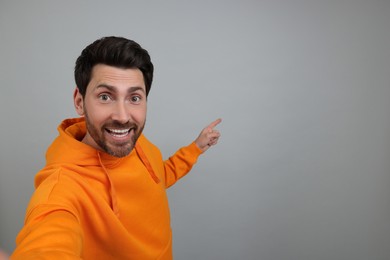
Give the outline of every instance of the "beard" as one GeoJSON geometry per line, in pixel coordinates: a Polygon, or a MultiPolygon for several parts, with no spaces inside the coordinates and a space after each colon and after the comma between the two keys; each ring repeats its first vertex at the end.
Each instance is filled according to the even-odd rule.
{"type": "Polygon", "coordinates": [[[94,125],[90,119],[86,110],[85,111],[85,118],[87,130],[89,134],[98,146],[105,152],[115,157],[121,158],[126,156],[130,154],[134,147],[144,128],[145,122],[142,126],[132,122],[128,122],[124,124],[114,120],[108,121],[101,126],[100,129],[94,125]],[[121,142],[110,141],[106,139],[105,135],[112,134],[108,129],[130,129],[128,134],[134,133],[127,141],[121,142]]]}

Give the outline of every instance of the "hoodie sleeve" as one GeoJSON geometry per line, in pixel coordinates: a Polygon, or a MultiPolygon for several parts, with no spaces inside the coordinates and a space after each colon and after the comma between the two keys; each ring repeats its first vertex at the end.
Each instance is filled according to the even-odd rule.
{"type": "Polygon", "coordinates": [[[190,171],[193,166],[197,161],[198,157],[203,153],[198,146],[194,142],[189,145],[178,150],[177,152],[164,162],[165,178],[165,184],[167,188],[171,186],[178,180],[184,176],[190,171]]]}
{"type": "Polygon", "coordinates": [[[41,205],[32,210],[32,211],[27,218],[25,225],[19,234],[16,240],[17,247],[11,256],[11,260],[22,259],[81,259],[82,245],[83,247],[82,231],[76,217],[71,212],[52,205],[41,205]]]}

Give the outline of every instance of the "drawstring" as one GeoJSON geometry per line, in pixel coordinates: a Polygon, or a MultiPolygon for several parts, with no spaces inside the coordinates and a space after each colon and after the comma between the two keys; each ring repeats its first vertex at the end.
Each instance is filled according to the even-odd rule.
{"type": "Polygon", "coordinates": [[[153,179],[157,184],[161,181],[160,180],[154,172],[152,167],[144,152],[143,151],[138,142],[137,142],[135,146],[136,151],[141,160],[147,169],[149,173],[153,179]]]}
{"type": "MultiPolygon", "coordinates": [[[[105,173],[107,177],[110,184],[110,189],[111,205],[112,209],[117,217],[119,217],[119,209],[116,197],[116,194],[115,189],[107,170],[103,163],[99,152],[97,152],[99,162],[105,173]]],[[[154,172],[154,171],[151,165],[144,152],[140,146],[137,141],[135,147],[136,151],[141,160],[148,171],[153,180],[158,184],[161,181],[154,172]]]]}
{"type": "Polygon", "coordinates": [[[103,169],[108,179],[110,184],[110,188],[111,204],[114,213],[118,218],[119,216],[119,208],[117,202],[114,185],[113,184],[107,170],[102,162],[99,151],[98,153],[97,151],[98,159],[99,157],[99,162],[103,169]]]}

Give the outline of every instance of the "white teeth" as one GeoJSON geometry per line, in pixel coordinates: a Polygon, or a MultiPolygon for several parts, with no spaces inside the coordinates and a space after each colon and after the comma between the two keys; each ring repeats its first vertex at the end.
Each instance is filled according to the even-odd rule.
{"type": "Polygon", "coordinates": [[[107,129],[110,134],[115,137],[121,138],[127,136],[129,133],[130,129],[107,129]]]}
{"type": "Polygon", "coordinates": [[[115,134],[124,134],[128,132],[129,132],[130,129],[121,129],[123,130],[117,129],[109,129],[109,131],[115,134]]]}

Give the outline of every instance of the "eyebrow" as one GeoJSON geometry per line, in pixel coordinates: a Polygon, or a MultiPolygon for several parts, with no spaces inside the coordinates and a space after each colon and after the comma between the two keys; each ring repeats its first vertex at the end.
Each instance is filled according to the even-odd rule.
{"type": "MultiPolygon", "coordinates": [[[[115,87],[111,85],[106,84],[102,83],[104,84],[100,84],[95,88],[97,89],[101,88],[105,88],[109,90],[109,91],[116,92],[117,92],[116,87],[115,87]]],[[[145,89],[143,87],[139,86],[132,86],[134,87],[130,87],[127,91],[128,93],[132,93],[137,91],[139,90],[145,93],[145,89]]]]}

